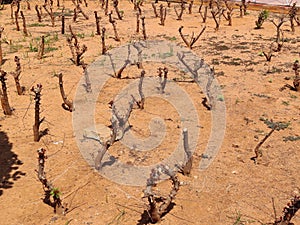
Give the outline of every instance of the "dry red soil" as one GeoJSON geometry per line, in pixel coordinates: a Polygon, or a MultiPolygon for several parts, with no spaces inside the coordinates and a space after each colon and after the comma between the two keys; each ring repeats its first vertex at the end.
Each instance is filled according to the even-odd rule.
{"type": "MultiPolygon", "coordinates": [[[[86,44],[87,50],[83,57],[85,63],[91,65],[101,54],[101,38],[96,33],[94,10],[101,16],[101,27],[105,26],[107,31],[106,41],[109,51],[130,42],[144,39],[142,33],[136,34],[136,14],[130,1],[120,1],[119,7],[124,13],[124,19],[119,21],[114,13],[121,42],[115,41],[112,27],[99,2],[89,0],[87,8],[82,3],[82,9],[89,17],[88,21],[80,14],[76,22],[72,22],[74,6],[71,1],[61,1],[61,7],[53,6],[56,26],[52,27],[51,20],[44,10],[42,22],[38,23],[34,5],[41,5],[42,1],[30,1],[31,10],[27,9],[26,1],[20,3],[26,19],[28,36],[23,35],[22,19],[19,17],[20,31],[16,31],[16,26],[11,17],[11,5],[4,5],[0,12],[0,26],[4,28],[1,40],[4,62],[1,68],[9,73],[15,71],[14,56],[20,57],[22,69],[20,83],[27,88],[25,94],[18,97],[12,75],[8,76],[7,84],[10,104],[14,111],[12,116],[6,116],[0,112],[0,223],[4,225],[79,224],[129,224],[144,224],[141,218],[148,205],[147,198],[142,198],[144,187],[120,185],[102,176],[84,160],[77,145],[72,124],[72,114],[61,107],[62,100],[60,93],[57,74],[63,73],[65,90],[69,99],[73,99],[83,73],[81,66],[77,66],[70,60],[72,56],[66,39],[70,36],[68,25],[72,24],[73,31],[77,34],[80,45],[86,44]],[[70,209],[66,215],[55,214],[50,206],[43,203],[44,190],[35,172],[38,168],[37,151],[41,147],[46,148],[48,157],[45,166],[47,178],[61,191],[63,203],[70,209]],[[33,142],[34,102],[31,87],[42,83],[41,117],[45,117],[40,130],[49,129],[48,133],[38,142],[33,142]],[[46,38],[44,58],[38,59],[37,52],[42,34],[46,38]],[[62,35],[60,17],[63,5],[66,18],[66,34],[62,35]]],[[[219,30],[215,31],[215,24],[209,10],[205,31],[191,51],[215,69],[215,77],[222,89],[222,99],[226,105],[226,131],[222,145],[215,159],[206,170],[200,171],[198,167],[211,132],[211,112],[202,105],[203,91],[193,82],[177,82],[187,92],[197,111],[201,130],[194,157],[193,168],[189,177],[178,174],[181,185],[174,201],[175,205],[162,219],[161,224],[199,224],[203,225],[256,224],[266,224],[274,221],[274,206],[279,218],[283,208],[300,191],[299,154],[300,140],[300,93],[289,89],[278,91],[285,84],[292,85],[295,74],[292,68],[294,61],[300,58],[300,26],[295,26],[295,32],[291,31],[289,21],[283,24],[284,43],[281,52],[273,52],[272,60],[268,63],[262,52],[268,53],[277,32],[271,20],[277,21],[283,9],[278,8],[276,13],[271,12],[262,29],[254,29],[259,12],[249,9],[247,14],[241,19],[237,8],[233,12],[232,26],[222,17],[219,30]],[[256,165],[251,159],[254,155],[254,148],[270,130],[262,119],[284,122],[289,125],[286,129],[274,132],[260,148],[263,154],[256,165]],[[292,136],[296,140],[285,140],[292,136]]],[[[166,136],[160,147],[144,154],[126,149],[119,141],[109,148],[110,153],[125,163],[139,165],[155,164],[170,154],[181,138],[180,117],[172,105],[159,98],[146,99],[144,110],[134,109],[129,120],[133,132],[139,137],[150,136],[148,125],[153,115],[160,117],[166,124],[166,136]]],[[[183,33],[189,35],[193,32],[198,33],[204,25],[198,10],[198,5],[194,5],[192,15],[185,11],[181,20],[176,20],[173,2],[167,12],[165,27],[159,24],[159,18],[155,18],[151,4],[147,2],[141,7],[144,15],[148,40],[166,40],[180,46],[186,46],[178,33],[179,26],[184,26],[183,33]]],[[[111,78],[107,81],[97,101],[96,121],[110,126],[111,111],[108,103],[132,80],[111,78]]],[[[171,181],[164,181],[154,188],[159,195],[166,196],[171,188],[171,181]]],[[[161,64],[144,62],[146,75],[157,76],[156,70],[161,64]]],[[[124,70],[124,76],[138,77],[141,71],[132,66],[124,70]]],[[[170,79],[180,77],[180,71],[169,65],[170,79]]],[[[295,224],[300,224],[299,212],[291,221],[295,224]]],[[[113,10],[112,2],[108,9],[113,10]]]]}

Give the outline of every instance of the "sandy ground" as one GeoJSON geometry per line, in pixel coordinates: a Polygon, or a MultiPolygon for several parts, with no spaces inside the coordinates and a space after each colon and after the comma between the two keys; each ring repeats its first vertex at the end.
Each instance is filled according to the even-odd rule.
{"type": "MultiPolygon", "coordinates": [[[[174,206],[169,213],[164,216],[160,224],[264,224],[274,221],[273,200],[278,217],[289,200],[300,191],[299,152],[300,140],[285,141],[285,137],[299,137],[300,123],[299,93],[288,89],[279,91],[284,84],[292,84],[294,73],[292,69],[293,62],[300,57],[300,27],[292,33],[288,21],[282,27],[285,39],[282,51],[273,53],[272,61],[268,64],[261,51],[268,52],[271,44],[275,39],[276,30],[270,19],[277,20],[279,14],[271,14],[261,29],[254,29],[259,11],[250,11],[244,18],[239,18],[239,10],[234,10],[232,27],[222,18],[219,30],[215,31],[215,24],[209,12],[205,31],[193,48],[193,52],[215,69],[216,78],[222,89],[224,101],[226,105],[226,131],[222,146],[215,160],[205,171],[199,171],[198,166],[206,146],[211,130],[211,112],[202,105],[203,91],[194,83],[178,82],[194,102],[201,126],[201,133],[195,154],[192,172],[190,177],[178,175],[181,185],[174,202],[174,206]],[[274,132],[261,148],[263,155],[256,165],[250,158],[254,156],[254,148],[270,130],[261,118],[290,124],[287,129],[274,132]]],[[[78,83],[82,76],[82,67],[74,65],[70,59],[71,55],[66,39],[70,34],[68,28],[65,35],[60,34],[61,25],[59,17],[62,7],[54,7],[57,16],[54,28],[44,10],[42,22],[38,23],[33,1],[29,11],[25,2],[20,3],[25,16],[29,35],[25,36],[22,31],[21,17],[19,19],[21,31],[17,31],[10,15],[10,7],[6,5],[0,12],[0,25],[5,28],[2,37],[2,48],[5,61],[0,69],[10,72],[15,70],[14,56],[20,56],[22,70],[20,82],[27,90],[23,96],[17,96],[13,77],[9,74],[7,82],[10,103],[14,110],[13,116],[0,115],[0,171],[1,183],[0,188],[1,224],[136,224],[145,224],[141,218],[148,205],[147,199],[142,199],[144,187],[120,185],[103,177],[84,160],[76,143],[72,123],[72,114],[61,107],[62,101],[56,74],[63,72],[65,90],[70,99],[74,98],[78,83]],[[48,157],[45,167],[48,179],[62,192],[63,203],[68,205],[69,211],[65,216],[53,213],[53,208],[43,203],[43,188],[37,177],[37,155],[36,150],[41,147],[46,148],[48,157]],[[39,142],[33,142],[32,126],[34,122],[34,102],[30,88],[38,83],[42,84],[41,116],[46,118],[40,128],[50,130],[39,142]],[[46,36],[46,53],[42,59],[37,59],[37,49],[42,35],[46,36]]],[[[84,61],[90,66],[101,54],[101,39],[95,32],[94,9],[101,15],[101,26],[105,26],[107,30],[106,40],[108,48],[112,49],[132,41],[142,39],[142,34],[135,34],[136,20],[135,11],[129,1],[120,2],[119,8],[124,11],[124,19],[116,21],[121,42],[114,41],[112,27],[97,1],[88,1],[88,7],[82,5],[82,9],[90,16],[88,21],[80,14],[76,23],[72,22],[73,4],[68,1],[64,1],[66,17],[66,25],[71,24],[80,44],[85,44],[88,49],[84,56],[84,61]]],[[[112,155],[125,162],[139,164],[144,156],[144,163],[159,162],[157,156],[166,157],[181,138],[180,122],[178,114],[172,105],[164,103],[161,99],[149,98],[145,104],[145,110],[134,110],[130,121],[133,131],[138,136],[146,138],[149,134],[148,125],[152,115],[159,116],[165,121],[167,133],[163,145],[146,155],[136,154],[118,142],[109,149],[112,155]]],[[[204,25],[198,11],[198,6],[194,6],[192,15],[184,12],[182,20],[177,20],[173,7],[169,8],[165,26],[159,25],[159,19],[154,17],[153,8],[146,2],[142,8],[145,17],[148,40],[167,40],[181,46],[185,46],[177,30],[182,25],[184,34],[198,33],[204,25]]],[[[97,102],[97,122],[110,125],[111,112],[108,104],[130,80],[112,78],[105,84],[97,102]]],[[[157,193],[165,197],[171,187],[170,180],[159,184],[156,188],[157,193]]],[[[138,76],[137,69],[130,67],[123,73],[129,76],[138,76]]],[[[170,78],[180,77],[177,69],[170,66],[170,78]]],[[[145,69],[155,71],[161,64],[146,64],[145,69]]],[[[300,225],[300,217],[297,213],[292,222],[300,225]]]]}
{"type": "Polygon", "coordinates": [[[299,0],[290,1],[286,0],[253,0],[249,2],[258,3],[266,4],[279,5],[289,5],[293,3],[297,3],[298,6],[300,4],[299,0]]]}

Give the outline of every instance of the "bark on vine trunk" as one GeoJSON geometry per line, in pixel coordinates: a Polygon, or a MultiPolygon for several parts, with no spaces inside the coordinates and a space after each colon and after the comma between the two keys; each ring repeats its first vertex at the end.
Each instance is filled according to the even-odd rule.
{"type": "Polygon", "coordinates": [[[62,107],[66,110],[70,111],[71,113],[73,110],[73,105],[72,101],[68,100],[68,99],[65,93],[63,83],[63,76],[61,72],[58,76],[59,76],[59,82],[60,92],[63,100],[62,107]]]}
{"type": "Polygon", "coordinates": [[[9,104],[7,92],[6,82],[7,78],[6,77],[7,73],[5,71],[1,70],[0,73],[0,80],[2,87],[2,92],[0,92],[1,98],[1,105],[5,115],[12,115],[12,110],[9,104]]]}
{"type": "Polygon", "coordinates": [[[39,129],[40,125],[42,122],[42,120],[40,120],[40,106],[41,94],[42,86],[41,84],[37,84],[36,87],[32,87],[31,90],[35,95],[34,99],[35,103],[35,121],[33,127],[34,141],[37,142],[40,140],[40,134],[39,129]]]}

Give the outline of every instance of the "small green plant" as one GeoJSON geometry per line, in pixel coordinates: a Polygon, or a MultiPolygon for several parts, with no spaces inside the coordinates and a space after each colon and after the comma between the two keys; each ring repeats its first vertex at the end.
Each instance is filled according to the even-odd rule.
{"type": "Polygon", "coordinates": [[[263,24],[265,21],[269,16],[269,11],[267,10],[263,10],[259,13],[258,18],[258,19],[259,20],[255,21],[256,26],[255,29],[261,29],[263,24]]]}
{"type": "Polygon", "coordinates": [[[83,39],[85,36],[85,34],[83,33],[77,33],[76,36],[83,39]]]}
{"type": "Polygon", "coordinates": [[[289,104],[289,102],[287,101],[282,101],[282,104],[286,106],[290,105],[289,104]]]}
{"type": "Polygon", "coordinates": [[[235,222],[234,221],[233,225],[240,225],[244,224],[245,221],[242,220],[240,212],[237,212],[237,216],[235,222]]]}
{"type": "Polygon", "coordinates": [[[120,211],[118,208],[119,214],[118,215],[114,217],[112,221],[107,224],[108,225],[115,224],[119,224],[120,222],[120,221],[125,214],[127,212],[124,210],[120,211]]]}
{"type": "Polygon", "coordinates": [[[286,129],[290,124],[290,122],[287,123],[283,122],[273,122],[272,118],[271,120],[270,120],[266,118],[262,117],[259,119],[264,122],[268,127],[269,128],[271,129],[265,136],[256,146],[254,150],[255,154],[255,156],[251,158],[255,163],[256,164],[259,157],[262,157],[262,152],[260,148],[264,142],[268,139],[275,130],[278,131],[286,129]]]}
{"type": "Polygon", "coordinates": [[[29,48],[30,52],[38,52],[38,47],[34,46],[31,42],[29,45],[29,48]]]}
{"type": "Polygon", "coordinates": [[[41,148],[37,150],[38,154],[38,168],[37,173],[38,171],[38,177],[40,181],[43,185],[44,192],[44,197],[43,201],[44,203],[49,205],[54,208],[54,212],[56,213],[58,208],[62,209],[61,210],[64,215],[68,209],[63,206],[62,201],[60,197],[61,193],[58,188],[54,187],[50,181],[46,178],[46,174],[44,170],[45,166],[45,159],[46,161],[47,157],[45,154],[46,150],[43,148],[41,148]]]}
{"type": "Polygon", "coordinates": [[[170,37],[166,36],[165,38],[168,40],[173,41],[174,41],[178,39],[174,36],[170,37]]]}
{"type": "Polygon", "coordinates": [[[59,199],[61,194],[61,193],[58,188],[53,188],[50,192],[50,196],[54,197],[52,198],[55,199],[59,199]]]}
{"type": "Polygon", "coordinates": [[[45,24],[37,23],[32,23],[34,24],[29,24],[28,27],[45,27],[46,25],[45,24]]]}
{"type": "MultiPolygon", "coordinates": [[[[52,35],[51,33],[47,33],[44,37],[45,37],[45,44],[49,44],[55,42],[57,42],[59,40],[58,35],[59,34],[55,33],[52,35]]],[[[39,42],[41,39],[42,38],[38,37],[35,39],[39,42]]]]}
{"type": "Polygon", "coordinates": [[[159,58],[165,59],[169,57],[172,57],[174,55],[174,51],[172,47],[170,45],[170,49],[169,50],[171,51],[167,52],[164,53],[160,54],[159,53],[159,58]]]}
{"type": "Polygon", "coordinates": [[[270,120],[262,117],[261,116],[260,121],[262,121],[269,127],[267,128],[278,130],[276,131],[282,130],[288,128],[288,127],[290,124],[290,122],[273,122],[273,120],[270,120]]]}
{"type": "Polygon", "coordinates": [[[288,137],[283,137],[283,141],[285,142],[290,141],[296,141],[300,140],[300,136],[286,136],[288,137]]]}
{"type": "Polygon", "coordinates": [[[243,225],[253,223],[257,221],[251,219],[247,219],[241,218],[244,216],[240,213],[242,212],[236,211],[236,216],[232,217],[227,216],[230,217],[228,218],[234,219],[234,223],[231,225],[243,225]]]}
{"type": "Polygon", "coordinates": [[[53,35],[52,40],[54,41],[58,41],[59,40],[58,35],[58,33],[56,31],[53,35]]]}
{"type": "Polygon", "coordinates": [[[217,100],[223,102],[224,100],[224,96],[220,95],[217,97],[217,100]]]}
{"type": "MultiPolygon", "coordinates": [[[[57,33],[51,34],[52,33],[47,33],[44,37],[44,44],[48,46],[44,48],[45,53],[58,50],[58,48],[57,47],[53,47],[53,43],[59,40],[58,38],[58,34],[57,33]]],[[[42,38],[40,37],[35,37],[37,38],[33,38],[29,44],[29,52],[38,52],[39,48],[38,50],[39,42],[40,44],[42,38]]]]}
{"type": "Polygon", "coordinates": [[[46,53],[58,50],[58,48],[57,47],[53,47],[49,46],[45,48],[45,53],[46,53]]]}
{"type": "Polygon", "coordinates": [[[258,94],[254,93],[256,94],[252,94],[257,97],[270,99],[271,97],[267,95],[263,94],[258,94]]]}
{"type": "Polygon", "coordinates": [[[24,47],[22,46],[24,45],[18,44],[10,44],[9,47],[9,53],[13,53],[17,52],[24,47]]]}

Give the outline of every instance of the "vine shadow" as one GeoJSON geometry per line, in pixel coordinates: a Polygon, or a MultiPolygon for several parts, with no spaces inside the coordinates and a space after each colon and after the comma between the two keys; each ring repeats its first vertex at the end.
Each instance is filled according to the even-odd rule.
{"type": "Polygon", "coordinates": [[[21,160],[19,160],[17,154],[15,154],[12,150],[12,143],[9,142],[9,139],[6,133],[2,131],[0,131],[0,182],[0,197],[3,193],[4,189],[8,189],[13,187],[14,182],[26,174],[24,172],[19,171],[19,166],[23,164],[21,160]]]}

